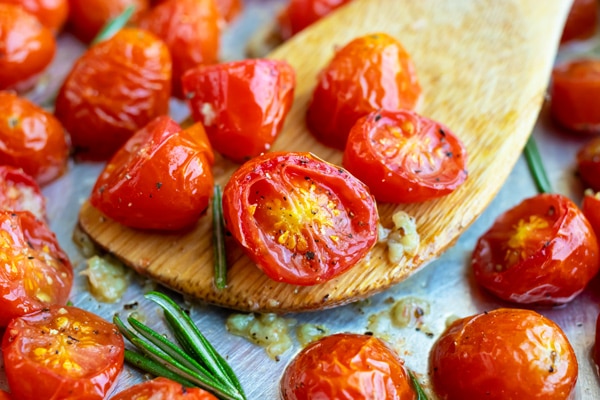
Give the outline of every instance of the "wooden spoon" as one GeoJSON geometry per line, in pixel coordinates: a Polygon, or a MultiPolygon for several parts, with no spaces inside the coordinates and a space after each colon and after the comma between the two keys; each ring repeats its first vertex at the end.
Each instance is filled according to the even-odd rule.
{"type": "MultiPolygon", "coordinates": [[[[569,0],[545,0],[542,7],[539,0],[356,0],[296,36],[273,52],[269,57],[288,60],[298,72],[295,102],[273,150],[308,151],[339,165],[341,161],[341,152],[322,146],[307,132],[304,121],[306,108],[319,72],[331,59],[334,49],[361,35],[378,32],[385,32],[399,39],[414,59],[425,97],[420,113],[446,124],[464,141],[469,154],[469,179],[459,190],[444,198],[419,204],[403,205],[380,204],[379,209],[382,226],[391,227],[391,215],[400,209],[415,217],[421,240],[418,254],[397,264],[389,263],[386,244],[378,244],[363,261],[336,279],[316,286],[304,287],[275,282],[266,277],[232,242],[228,243],[228,288],[217,291],[213,284],[213,256],[210,212],[201,219],[194,230],[178,234],[161,234],[129,229],[105,217],[88,203],[83,204],[79,217],[79,225],[95,242],[134,269],[179,292],[223,307],[246,311],[269,312],[285,312],[323,309],[362,299],[406,279],[456,241],[458,237],[480,214],[494,197],[511,171],[531,132],[542,104],[562,29],[570,4],[569,0]]],[[[216,182],[224,185],[237,165],[220,159],[215,168],[216,182]]]]}

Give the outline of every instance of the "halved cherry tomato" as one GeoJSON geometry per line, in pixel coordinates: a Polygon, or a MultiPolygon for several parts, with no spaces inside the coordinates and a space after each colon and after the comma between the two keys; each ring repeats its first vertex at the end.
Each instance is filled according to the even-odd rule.
{"type": "Polygon", "coordinates": [[[440,399],[449,400],[481,399],[498,400],[514,399],[545,400],[565,400],[571,398],[577,381],[578,367],[575,353],[566,336],[558,325],[549,319],[531,310],[503,308],[460,319],[452,323],[435,343],[430,353],[429,368],[434,390],[440,399]]]}
{"type": "Polygon", "coordinates": [[[54,33],[60,32],[67,19],[69,10],[68,4],[68,0],[0,0],[1,3],[13,4],[22,6],[27,11],[37,17],[40,22],[54,33]]]}
{"type": "Polygon", "coordinates": [[[581,147],[576,156],[578,174],[586,186],[595,191],[600,191],[600,138],[594,138],[581,147]]]}
{"type": "Polygon", "coordinates": [[[21,168],[35,179],[41,185],[48,183],[62,175],[66,171],[70,149],[70,141],[58,119],[53,115],[26,99],[17,96],[13,93],[0,91],[0,163],[21,168]]]}
{"type": "Polygon", "coordinates": [[[445,126],[437,122],[407,110],[389,111],[383,110],[378,112],[373,112],[358,120],[350,132],[344,153],[343,166],[368,186],[371,192],[379,202],[392,202],[396,203],[419,202],[445,195],[453,191],[467,179],[466,167],[467,157],[466,150],[461,141],[445,126]]]}
{"type": "Polygon", "coordinates": [[[50,230],[46,223],[38,219],[31,213],[27,211],[14,211],[0,210],[0,256],[3,260],[3,266],[0,270],[0,326],[6,326],[12,319],[34,311],[41,310],[51,304],[65,304],[68,299],[73,279],[73,273],[71,264],[66,254],[60,247],[54,234],[50,230]]]}
{"type": "Polygon", "coordinates": [[[551,99],[550,108],[552,117],[561,125],[570,130],[586,132],[600,132],[600,60],[586,59],[580,59],[557,66],[553,71],[550,92],[551,99]]]}
{"type": "Polygon", "coordinates": [[[213,190],[213,179],[211,168],[214,159],[212,151],[201,124],[196,124],[185,130],[167,116],[157,118],[130,138],[108,163],[99,177],[92,191],[91,203],[106,215],[127,226],[142,229],[175,230],[184,228],[194,224],[206,209],[213,190]]]}
{"type": "Polygon", "coordinates": [[[92,47],[77,61],[60,89],[56,101],[55,114],[71,136],[73,145],[78,156],[85,159],[106,160],[137,131],[158,116],[168,114],[171,85],[171,60],[167,46],[153,34],[141,29],[127,28],[120,31],[113,37],[92,47]]]}
{"type": "Polygon", "coordinates": [[[288,4],[278,16],[278,23],[281,37],[286,40],[318,20],[345,4],[352,0],[289,0],[288,4]]]}
{"type": "Polygon", "coordinates": [[[29,211],[37,218],[41,220],[46,220],[46,199],[43,195],[40,188],[33,178],[24,172],[22,169],[9,166],[0,166],[0,209],[8,211],[29,211]]]}
{"type": "Polygon", "coordinates": [[[499,217],[490,229],[480,237],[472,255],[472,265],[476,281],[482,286],[502,299],[518,303],[557,304],[569,302],[582,291],[600,268],[600,258],[597,238],[590,224],[582,212],[571,200],[560,194],[541,194],[525,200],[499,217]]]}
{"type": "Polygon", "coordinates": [[[143,14],[139,22],[140,28],[145,29],[155,34],[165,42],[169,49],[173,64],[173,80],[172,85],[173,95],[183,98],[183,91],[181,85],[181,77],[184,72],[193,67],[205,64],[213,64],[218,61],[220,38],[220,29],[219,24],[220,16],[214,0],[166,0],[154,7],[147,13],[143,14]]]}
{"type": "Polygon", "coordinates": [[[180,384],[171,380],[160,377],[152,380],[137,384],[111,397],[111,400],[141,400],[154,399],[177,400],[218,400],[215,396],[199,388],[187,388],[180,384]]]}
{"type": "Polygon", "coordinates": [[[378,217],[376,205],[366,186],[343,169],[319,159],[308,153],[276,152],[254,158],[241,166],[232,176],[223,191],[223,214],[227,228],[261,270],[273,280],[300,285],[314,285],[331,279],[352,267],[365,256],[376,242],[378,217]]]}
{"type": "Polygon", "coordinates": [[[38,78],[40,73],[45,70],[54,57],[56,46],[55,38],[50,30],[42,25],[37,18],[17,5],[0,3],[0,90],[6,89],[25,90],[31,87],[38,78]]]}
{"type": "Polygon", "coordinates": [[[226,22],[230,22],[238,16],[242,11],[244,6],[242,0],[216,0],[217,8],[221,16],[226,22]]]}
{"type": "Polygon", "coordinates": [[[574,0],[562,33],[561,42],[562,43],[578,39],[584,39],[593,35],[597,28],[598,22],[598,4],[597,0],[574,0]]]}
{"type": "Polygon", "coordinates": [[[5,370],[12,396],[20,400],[58,399],[65,400],[82,400],[105,399],[124,365],[124,344],[123,339],[116,326],[85,310],[73,307],[55,305],[13,320],[6,329],[2,344],[5,370]]]}
{"type": "Polygon", "coordinates": [[[384,33],[376,33],[354,39],[336,53],[332,61],[321,73],[307,111],[307,121],[308,127],[318,140],[327,145],[343,150],[350,130],[357,120],[371,112],[383,109],[413,109],[420,98],[421,90],[410,55],[396,39],[384,33]]]}
{"type": "Polygon", "coordinates": [[[201,66],[188,71],[182,79],[184,89],[194,120],[203,123],[213,148],[225,156],[240,163],[269,150],[276,137],[281,130],[293,100],[295,84],[295,71],[286,61],[253,59],[208,66],[201,66]]]}
{"type": "Polygon", "coordinates": [[[300,352],[287,367],[281,380],[281,393],[284,400],[335,399],[359,400],[364,399],[383,399],[416,400],[417,396],[403,362],[393,350],[381,340],[373,336],[347,333],[341,333],[328,336],[311,343],[300,352]]]}

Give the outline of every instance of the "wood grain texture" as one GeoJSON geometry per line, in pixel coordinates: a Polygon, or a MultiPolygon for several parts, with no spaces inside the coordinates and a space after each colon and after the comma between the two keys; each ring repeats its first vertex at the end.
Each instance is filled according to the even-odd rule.
{"type": "MultiPolygon", "coordinates": [[[[292,39],[271,54],[272,58],[285,59],[297,69],[297,84],[295,102],[273,150],[309,151],[334,163],[341,164],[341,152],[321,146],[306,130],[304,120],[307,105],[318,73],[332,57],[334,49],[363,34],[385,32],[399,39],[414,59],[424,94],[420,112],[447,125],[464,141],[469,155],[469,178],[459,190],[444,198],[419,204],[401,205],[380,204],[379,209],[382,225],[391,227],[391,214],[401,209],[415,217],[421,240],[419,254],[396,265],[388,261],[386,245],[380,243],[355,267],[332,281],[310,287],[302,287],[273,282],[257,269],[233,242],[228,242],[228,289],[217,291],[213,285],[213,264],[210,213],[202,218],[193,230],[178,234],[157,234],[128,229],[105,217],[88,203],[83,205],[79,218],[80,226],[102,247],[124,261],[127,265],[175,290],[210,303],[237,310],[280,313],[328,308],[367,297],[405,279],[444,251],[475,220],[494,197],[508,176],[520,154],[534,125],[543,100],[563,24],[570,6],[569,0],[545,0],[542,8],[538,0],[356,0],[292,39]]],[[[223,185],[237,166],[219,158],[215,170],[216,181],[223,185]]]]}

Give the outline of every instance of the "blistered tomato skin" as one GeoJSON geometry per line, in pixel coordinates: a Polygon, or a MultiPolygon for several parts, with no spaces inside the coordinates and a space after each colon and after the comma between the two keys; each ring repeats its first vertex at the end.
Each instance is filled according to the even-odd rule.
{"type": "Polygon", "coordinates": [[[565,334],[554,322],[531,310],[519,309],[498,309],[492,311],[460,319],[451,324],[435,343],[430,352],[429,369],[434,391],[440,400],[486,399],[493,400],[525,399],[536,400],[566,400],[571,398],[577,381],[578,367],[576,356],[565,334]]]}
{"type": "Polygon", "coordinates": [[[383,109],[414,109],[421,95],[421,89],[411,57],[397,40],[383,32],[356,38],[337,51],[329,65],[322,70],[307,111],[307,125],[312,134],[325,145],[343,150],[350,130],[357,120],[371,112],[383,109]]]}
{"type": "Polygon", "coordinates": [[[283,400],[333,399],[344,400],[379,399],[416,400],[417,396],[403,362],[384,342],[374,336],[343,333],[328,336],[311,343],[300,352],[286,368],[281,381],[281,392],[283,400]]]}
{"type": "Polygon", "coordinates": [[[51,306],[45,309],[13,320],[7,328],[2,341],[2,349],[6,374],[12,395],[15,399],[26,400],[52,399],[71,400],[98,400],[105,399],[122,369],[124,361],[124,344],[123,339],[116,326],[85,310],[67,306],[51,306]]]}
{"type": "Polygon", "coordinates": [[[285,40],[289,38],[333,11],[352,0],[289,0],[288,4],[278,16],[278,22],[281,37],[285,40]]]}
{"type": "Polygon", "coordinates": [[[67,19],[69,11],[68,0],[0,0],[0,3],[14,4],[22,6],[27,11],[35,16],[46,27],[56,34],[56,33],[60,32],[67,19]]]}
{"type": "Polygon", "coordinates": [[[145,400],[150,399],[181,400],[218,400],[215,396],[199,388],[187,388],[178,383],[162,377],[154,379],[137,384],[111,397],[112,400],[145,400]]]}
{"type": "Polygon", "coordinates": [[[132,228],[162,230],[179,230],[193,225],[206,209],[213,190],[213,178],[211,168],[214,157],[203,127],[198,123],[185,130],[165,115],[156,119],[135,134],[109,161],[100,175],[92,191],[91,204],[111,218],[124,225],[132,228]]]}
{"type": "Polygon", "coordinates": [[[46,199],[42,193],[40,187],[31,176],[25,173],[22,169],[4,165],[0,166],[0,209],[11,211],[30,211],[37,218],[44,221],[47,219],[46,212],[46,199]]]}
{"type": "Polygon", "coordinates": [[[223,213],[226,227],[260,269],[273,280],[298,285],[312,285],[327,281],[349,269],[365,256],[376,242],[378,217],[376,205],[366,186],[343,169],[319,159],[308,153],[277,152],[254,158],[241,166],[232,176],[223,190],[223,213]]]}
{"type": "Polygon", "coordinates": [[[593,138],[580,148],[576,156],[577,166],[577,171],[586,188],[590,188],[595,191],[600,191],[600,138],[593,138]]]}
{"type": "Polygon", "coordinates": [[[109,158],[138,130],[158,116],[168,114],[171,88],[171,59],[167,46],[153,34],[140,29],[128,28],[121,30],[113,37],[90,48],[75,64],[62,86],[56,100],[55,114],[71,137],[76,156],[82,159],[105,160],[109,158]]]}
{"type": "Polygon", "coordinates": [[[574,0],[564,27],[561,39],[561,44],[575,40],[584,39],[593,35],[597,28],[598,22],[598,2],[595,0],[574,0]]]}
{"type": "Polygon", "coordinates": [[[351,173],[367,185],[378,202],[404,203],[424,201],[450,194],[467,179],[467,153],[463,144],[451,130],[440,123],[406,110],[390,111],[382,110],[370,114],[358,120],[350,132],[344,153],[343,165],[351,173]]]}
{"type": "Polygon", "coordinates": [[[561,304],[569,302],[581,292],[600,269],[598,242],[592,227],[583,213],[571,200],[560,194],[540,194],[524,201],[500,216],[488,231],[480,237],[472,255],[472,265],[476,282],[503,300],[522,304],[561,304]]]}
{"type": "Polygon", "coordinates": [[[234,161],[241,163],[269,150],[282,128],[293,101],[295,85],[295,71],[286,61],[254,59],[220,64],[212,66],[201,66],[188,71],[182,78],[184,89],[194,120],[203,123],[214,150],[234,161]]]}

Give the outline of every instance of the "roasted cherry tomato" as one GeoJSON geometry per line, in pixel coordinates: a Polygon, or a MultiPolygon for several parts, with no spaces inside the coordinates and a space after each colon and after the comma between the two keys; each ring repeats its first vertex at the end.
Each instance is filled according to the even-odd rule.
{"type": "Polygon", "coordinates": [[[591,190],[586,190],[584,196],[582,203],[582,211],[586,218],[587,218],[595,233],[597,238],[600,238],[600,192],[595,192],[591,190]]]}
{"type": "Polygon", "coordinates": [[[111,397],[111,400],[141,400],[154,399],[177,400],[218,400],[215,396],[199,388],[187,388],[178,383],[168,379],[160,377],[133,386],[111,397]]]}
{"type": "Polygon", "coordinates": [[[41,191],[40,187],[31,176],[25,173],[22,169],[9,166],[0,166],[0,209],[10,211],[29,211],[36,217],[41,220],[46,220],[46,200],[41,191]]]}
{"type": "Polygon", "coordinates": [[[66,254],[60,247],[54,234],[50,230],[46,223],[38,219],[28,211],[16,211],[0,210],[0,233],[2,237],[0,252],[4,267],[0,269],[0,326],[6,326],[13,318],[45,308],[51,304],[66,304],[73,281],[73,273],[71,264],[66,254]]]}
{"type": "Polygon", "coordinates": [[[407,110],[383,111],[374,112],[358,120],[350,132],[344,153],[343,164],[348,171],[365,183],[378,201],[400,203],[424,201],[445,195],[453,191],[467,179],[466,165],[467,159],[466,150],[460,140],[445,126],[437,122],[407,110]]]}
{"type": "Polygon", "coordinates": [[[376,242],[378,217],[376,205],[366,186],[343,169],[319,159],[308,153],[276,152],[257,157],[242,165],[232,176],[223,190],[223,214],[227,228],[261,270],[274,280],[299,285],[313,285],[329,280],[349,269],[365,256],[376,242]]]}
{"type": "Polygon", "coordinates": [[[173,64],[173,80],[172,84],[173,94],[178,97],[183,97],[181,82],[181,77],[184,72],[193,67],[203,64],[215,64],[218,60],[220,37],[220,29],[219,25],[220,15],[214,0],[165,0],[141,17],[139,26],[153,33],[163,40],[169,48],[173,64]]]}
{"type": "Polygon", "coordinates": [[[429,363],[430,374],[434,390],[441,400],[455,400],[476,399],[497,400],[516,399],[565,400],[570,399],[576,385],[578,370],[576,355],[567,338],[559,326],[549,319],[531,310],[519,309],[498,309],[492,311],[460,319],[452,323],[440,337],[431,349],[429,363]]]}
{"type": "Polygon", "coordinates": [[[216,4],[220,15],[226,21],[224,22],[229,22],[236,18],[243,10],[243,4],[242,0],[216,0],[216,4]]]}
{"type": "Polygon", "coordinates": [[[343,150],[350,130],[357,120],[371,112],[383,109],[411,109],[415,107],[420,97],[421,90],[411,58],[399,42],[388,34],[376,33],[357,38],[339,50],[330,63],[321,73],[307,111],[307,123],[310,131],[324,144],[343,150]]]}
{"type": "Polygon", "coordinates": [[[121,30],[113,37],[92,47],[77,61],[60,89],[56,102],[55,114],[70,134],[76,151],[80,158],[101,160],[107,159],[137,131],[158,116],[168,114],[171,85],[171,60],[167,46],[154,35],[144,30],[131,28],[121,30]]]}
{"type": "Polygon", "coordinates": [[[74,307],[54,305],[40,311],[14,319],[7,328],[3,337],[2,348],[5,370],[12,396],[20,400],[58,399],[65,400],[100,400],[106,397],[122,369],[124,361],[124,344],[123,339],[116,326],[85,310],[74,307]]]}
{"type": "Polygon", "coordinates": [[[560,194],[541,194],[525,200],[499,217],[490,229],[480,237],[472,255],[472,263],[476,281],[482,286],[502,299],[518,303],[557,304],[569,302],[582,291],[600,268],[600,262],[597,238],[590,224],[582,212],[571,200],[560,194]]]}
{"type": "Polygon", "coordinates": [[[600,191],[600,138],[594,138],[585,144],[578,152],[576,156],[577,164],[577,170],[580,177],[586,186],[596,191],[600,191]]]}
{"type": "Polygon", "coordinates": [[[56,48],[55,38],[50,30],[42,25],[37,18],[17,5],[0,3],[0,90],[7,89],[25,90],[33,86],[39,75],[50,63],[54,56],[56,48]]]}
{"type": "Polygon", "coordinates": [[[328,336],[311,343],[300,352],[287,367],[281,380],[281,392],[284,400],[337,399],[341,400],[380,399],[417,400],[417,396],[404,363],[391,348],[378,338],[368,335],[341,333],[328,336]]]}
{"type": "Polygon", "coordinates": [[[184,130],[167,116],[163,116],[156,119],[139,131],[114,155],[98,178],[91,195],[91,203],[109,217],[129,227],[144,229],[171,230],[181,229],[194,224],[206,209],[213,190],[213,179],[211,168],[214,158],[208,140],[201,124],[196,124],[184,130]]]}
{"type": "Polygon", "coordinates": [[[308,26],[345,4],[352,0],[289,0],[288,4],[278,16],[278,22],[280,34],[284,40],[288,39],[308,26]]]}
{"type": "Polygon", "coordinates": [[[269,150],[271,145],[282,128],[285,119],[293,101],[295,82],[295,71],[286,61],[253,59],[208,66],[200,66],[189,71],[181,78],[194,120],[203,123],[213,148],[225,156],[240,163],[269,150]]]}
{"type": "Polygon", "coordinates": [[[0,391],[0,400],[11,400],[10,394],[4,391],[0,391]]]}
{"type": "Polygon", "coordinates": [[[550,107],[552,117],[561,125],[570,130],[586,132],[600,132],[600,60],[580,59],[558,66],[553,70],[550,91],[551,100],[550,107]]]}
{"type": "Polygon", "coordinates": [[[37,17],[40,22],[54,33],[60,32],[67,19],[69,10],[68,4],[68,0],[0,0],[0,3],[8,3],[22,6],[27,11],[37,17]]]}
{"type": "Polygon", "coordinates": [[[26,99],[17,96],[10,92],[0,92],[0,164],[10,165],[21,168],[35,179],[41,186],[62,175],[67,167],[70,148],[70,142],[61,124],[55,116],[26,99]]]}
{"type": "Polygon", "coordinates": [[[593,35],[596,30],[598,22],[598,4],[597,0],[574,0],[564,27],[561,39],[561,44],[576,39],[584,39],[593,35]]]}

